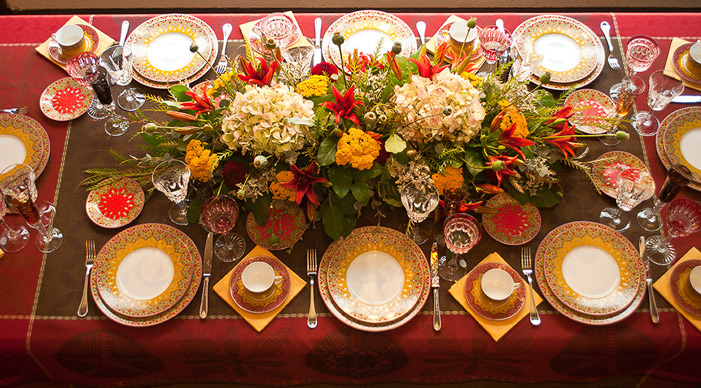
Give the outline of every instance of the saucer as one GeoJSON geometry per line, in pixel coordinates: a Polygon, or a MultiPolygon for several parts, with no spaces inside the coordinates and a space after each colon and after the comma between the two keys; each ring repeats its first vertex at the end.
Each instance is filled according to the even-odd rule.
{"type": "Polygon", "coordinates": [[[301,208],[295,202],[280,200],[272,200],[268,218],[265,225],[261,227],[255,220],[253,213],[249,213],[246,223],[246,228],[251,239],[257,244],[269,250],[280,250],[289,248],[297,242],[302,236],[307,227],[306,218],[301,208]]]}
{"type": "Polygon", "coordinates": [[[474,312],[485,319],[496,320],[506,320],[516,315],[524,306],[526,299],[526,285],[516,271],[508,265],[494,262],[489,262],[478,265],[468,274],[465,282],[464,293],[467,303],[474,312]],[[482,293],[480,284],[482,276],[489,270],[496,268],[502,269],[510,274],[514,282],[520,285],[505,301],[497,303],[492,301],[486,300],[482,293]]]}
{"type": "Polygon", "coordinates": [[[289,273],[285,265],[275,258],[267,256],[258,256],[244,259],[233,270],[230,280],[230,293],[232,298],[236,305],[246,312],[259,314],[271,312],[281,306],[285,301],[290,292],[291,280],[289,273]],[[275,286],[275,290],[272,295],[264,299],[255,298],[248,294],[243,285],[241,278],[243,271],[249,263],[258,261],[262,261],[272,266],[276,276],[282,276],[283,280],[280,284],[275,286]]]}
{"type": "MultiPolygon", "coordinates": [[[[100,40],[98,32],[92,26],[81,24],[77,24],[83,29],[85,36],[85,46],[82,52],[90,52],[95,53],[95,52],[99,46],[100,40]]],[[[55,39],[51,38],[49,41],[48,50],[50,57],[57,62],[65,65],[71,57],[63,55],[61,47],[55,39]]]]}
{"type": "Polygon", "coordinates": [[[692,314],[701,316],[701,295],[700,295],[694,291],[689,282],[689,275],[692,269],[701,264],[701,260],[695,259],[684,261],[675,266],[672,272],[670,280],[671,291],[675,300],[683,309],[692,314]]]}
{"type": "Polygon", "coordinates": [[[68,121],[79,117],[85,113],[89,108],[95,96],[92,90],[74,78],[67,77],[58,80],[49,85],[43,92],[40,98],[40,108],[43,114],[52,120],[61,121],[68,121]]]}
{"type": "Polygon", "coordinates": [[[685,65],[686,58],[689,54],[689,49],[695,43],[687,43],[680,46],[674,51],[672,61],[673,67],[676,73],[682,78],[687,81],[698,84],[701,83],[701,74],[696,74],[687,69],[685,65]]]}
{"type": "Polygon", "coordinates": [[[93,190],[89,194],[86,201],[86,212],[90,220],[96,224],[105,228],[118,228],[128,224],[138,216],[143,208],[144,204],[144,193],[141,187],[136,181],[130,178],[123,178],[109,184],[93,190]]]}

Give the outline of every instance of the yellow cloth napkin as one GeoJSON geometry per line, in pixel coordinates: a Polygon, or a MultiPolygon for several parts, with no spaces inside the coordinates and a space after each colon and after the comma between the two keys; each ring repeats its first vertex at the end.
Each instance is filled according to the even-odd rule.
{"type": "MultiPolygon", "coordinates": [[[[271,312],[258,314],[246,312],[236,305],[231,296],[229,286],[230,282],[230,278],[235,267],[218,282],[214,285],[213,290],[243,317],[253,328],[259,332],[265,328],[290,302],[305,287],[307,283],[303,280],[294,272],[285,266],[287,269],[291,279],[290,291],[284,303],[279,307],[271,312]]],[[[244,259],[257,256],[263,256],[276,257],[268,250],[259,246],[257,246],[246,255],[244,259]]],[[[237,266],[244,260],[242,259],[237,266]]]]}
{"type": "MultiPolygon", "coordinates": [[[[425,46],[427,51],[432,52],[430,53],[435,53],[436,47],[436,40],[435,35],[427,41],[425,46]]],[[[453,22],[465,19],[463,19],[452,14],[441,26],[438,30],[439,31],[446,25],[453,22]]],[[[472,66],[479,69],[485,60],[484,56],[479,56],[481,57],[475,59],[471,61],[472,66]]]]}
{"type": "Polygon", "coordinates": [[[672,271],[678,264],[691,259],[701,259],[701,252],[695,247],[689,250],[676,264],[654,283],[654,288],[682,315],[694,326],[701,331],[701,317],[690,313],[683,309],[679,305],[675,300],[671,290],[671,283],[670,283],[672,271]]]}
{"type": "MultiPolygon", "coordinates": [[[[104,50],[116,42],[111,38],[102,32],[98,29],[86,22],[78,16],[74,16],[64,25],[75,24],[89,25],[97,31],[99,37],[100,42],[99,46],[95,52],[95,54],[100,55],[104,50]]],[[[35,49],[38,53],[47,58],[52,62],[60,67],[65,69],[65,65],[59,63],[53,60],[50,55],[48,49],[49,44],[51,37],[44,42],[35,49]]]]}
{"type": "MultiPolygon", "coordinates": [[[[468,305],[464,295],[464,287],[467,275],[456,282],[448,291],[467,311],[492,337],[496,342],[500,339],[514,326],[523,318],[530,314],[530,292],[526,291],[526,298],[523,308],[514,316],[505,320],[492,320],[486,319],[476,314],[468,305]]],[[[493,262],[500,263],[508,265],[502,257],[494,251],[478,264],[493,262]]],[[[542,298],[534,291],[534,298],[537,306],[542,302],[542,298]]],[[[528,286],[527,282],[523,282],[525,286],[528,286]]]]}
{"type": "Polygon", "coordinates": [[[686,87],[701,91],[701,84],[693,83],[683,79],[678,75],[674,68],[673,63],[673,58],[675,50],[680,46],[686,43],[690,43],[691,42],[678,38],[674,37],[671,42],[670,47],[663,74],[672,78],[682,81],[686,87]]]}
{"type": "MultiPolygon", "coordinates": [[[[262,19],[259,19],[248,23],[242,24],[239,26],[245,41],[247,45],[249,44],[248,37],[249,33],[255,24],[262,19]]],[[[305,47],[303,46],[314,47],[308,40],[302,38],[304,37],[303,35],[294,43],[289,47],[305,47]]],[[[283,14],[289,17],[294,23],[297,28],[301,30],[296,19],[291,11],[283,12],[283,14]]]]}

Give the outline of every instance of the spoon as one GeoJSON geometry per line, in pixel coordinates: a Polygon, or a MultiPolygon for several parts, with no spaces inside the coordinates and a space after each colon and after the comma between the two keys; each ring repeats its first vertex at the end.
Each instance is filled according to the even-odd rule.
{"type": "Polygon", "coordinates": [[[417,32],[418,31],[421,42],[422,45],[426,43],[425,38],[426,27],[426,23],[424,21],[420,21],[416,23],[417,32]]]}

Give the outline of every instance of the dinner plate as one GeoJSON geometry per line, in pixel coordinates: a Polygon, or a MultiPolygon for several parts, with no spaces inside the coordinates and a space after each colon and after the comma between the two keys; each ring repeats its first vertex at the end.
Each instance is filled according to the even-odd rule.
{"type": "Polygon", "coordinates": [[[101,298],[97,284],[97,275],[95,271],[91,271],[90,287],[93,298],[99,309],[110,319],[116,322],[127,326],[136,327],[146,327],[159,324],[171,319],[180,313],[184,308],[188,306],[198,291],[202,272],[202,266],[201,257],[197,248],[193,241],[183,232],[171,226],[160,224],[142,224],[131,227],[130,229],[140,229],[149,233],[156,229],[164,231],[179,239],[186,245],[189,255],[192,259],[193,272],[190,280],[190,284],[184,296],[169,309],[159,314],[147,317],[137,318],[124,316],[113,311],[109,308],[101,298]]]}
{"type": "Polygon", "coordinates": [[[665,128],[662,134],[662,139],[665,153],[672,165],[677,164],[682,164],[689,168],[692,174],[692,180],[696,183],[701,183],[701,148],[701,109],[687,109],[684,113],[676,115],[668,121],[665,118],[665,128]]]}
{"type": "Polygon", "coordinates": [[[496,320],[503,320],[508,319],[514,316],[523,308],[526,298],[526,285],[518,273],[511,267],[502,263],[491,262],[480,264],[470,271],[467,275],[464,288],[464,293],[467,303],[474,312],[485,319],[496,320]],[[481,290],[481,279],[485,272],[496,268],[501,269],[507,272],[518,286],[511,295],[504,301],[497,303],[486,298],[481,290]]]}
{"type": "Polygon", "coordinates": [[[408,56],[417,49],[416,38],[411,28],[399,18],[391,14],[373,10],[363,10],[344,15],[333,23],[324,34],[322,45],[323,56],[327,61],[331,59],[337,66],[342,67],[338,46],[332,43],[332,37],[337,31],[346,39],[342,46],[344,61],[347,61],[349,55],[356,49],[361,53],[368,54],[373,54],[377,51],[380,56],[391,50],[394,43],[401,43],[402,47],[401,56],[408,56]],[[378,51],[378,46],[382,40],[381,45],[378,51]]]}
{"type": "Polygon", "coordinates": [[[673,270],[670,279],[671,292],[676,302],[685,310],[690,313],[701,316],[701,296],[693,290],[689,281],[689,275],[692,269],[701,264],[701,260],[695,259],[684,261],[676,265],[673,270]]]}
{"type": "Polygon", "coordinates": [[[673,54],[672,61],[673,67],[676,73],[682,78],[690,82],[698,84],[701,83],[701,74],[696,74],[691,71],[686,67],[685,63],[686,59],[689,54],[689,49],[695,43],[686,43],[676,48],[673,54]]]}
{"type": "Polygon", "coordinates": [[[92,90],[75,79],[71,77],[66,77],[53,82],[43,92],[40,98],[40,109],[45,116],[53,120],[60,121],[69,121],[81,116],[88,110],[95,96],[92,90]]]}
{"type": "Polygon", "coordinates": [[[506,193],[501,193],[489,199],[486,206],[496,211],[493,213],[483,213],[482,219],[484,227],[488,234],[497,241],[507,245],[520,245],[532,240],[536,236],[540,229],[541,223],[541,217],[537,207],[529,203],[522,204],[506,193]]]}
{"type": "Polygon", "coordinates": [[[107,228],[118,228],[128,224],[138,216],[143,208],[145,200],[144,192],[140,185],[133,179],[126,177],[101,187],[90,191],[86,200],[86,212],[90,220],[100,226],[107,228]]]}
{"type": "MultiPolygon", "coordinates": [[[[692,114],[695,116],[701,114],[701,107],[687,107],[675,111],[668,115],[661,123],[656,138],[656,149],[659,157],[666,169],[672,166],[672,162],[665,151],[664,140],[666,137],[666,132],[670,130],[679,120],[683,120],[683,115],[692,114]]],[[[691,181],[688,187],[701,192],[701,182],[691,181]]]]}
{"type": "MultiPolygon", "coordinates": [[[[85,39],[85,46],[82,52],[90,52],[95,53],[99,46],[100,40],[98,32],[92,26],[83,24],[77,24],[83,30],[85,39]]],[[[51,38],[48,45],[48,51],[51,58],[58,63],[65,65],[72,56],[67,56],[63,55],[62,50],[58,43],[55,39],[51,38]]]]}
{"type": "Polygon", "coordinates": [[[258,256],[256,257],[250,257],[244,260],[235,267],[231,276],[229,288],[230,294],[236,305],[245,311],[252,313],[265,313],[270,312],[280,307],[285,301],[289,295],[291,284],[291,279],[288,271],[285,265],[275,258],[267,256],[258,256]],[[281,276],[282,280],[280,284],[275,286],[275,291],[266,299],[260,300],[250,296],[244,287],[241,278],[243,271],[248,264],[261,261],[272,266],[276,276],[281,276]]]}
{"type": "Polygon", "coordinates": [[[116,313],[126,317],[143,318],[163,313],[173,307],[188,291],[194,269],[193,258],[184,242],[175,234],[160,225],[145,227],[138,225],[118,233],[103,246],[96,258],[93,270],[99,295],[106,306],[116,313]]]}
{"type": "Polygon", "coordinates": [[[579,131],[588,134],[601,134],[607,132],[607,127],[611,125],[605,119],[615,111],[615,103],[605,93],[592,89],[581,89],[575,91],[568,96],[563,105],[569,105],[573,107],[574,115],[569,118],[569,122],[579,131]]]}
{"type": "Polygon", "coordinates": [[[630,168],[638,169],[647,173],[645,180],[646,184],[652,187],[656,186],[644,162],[632,154],[622,151],[612,151],[603,154],[596,159],[592,164],[593,168],[592,173],[593,184],[606,195],[613,198],[617,198],[617,179],[621,171],[630,168]]]}
{"type": "Polygon", "coordinates": [[[252,213],[249,213],[246,223],[246,228],[250,238],[257,244],[269,250],[280,250],[289,248],[297,242],[302,236],[307,227],[306,218],[301,208],[295,202],[280,200],[272,200],[271,206],[266,224],[261,227],[256,221],[252,213]]]}
{"type": "MultiPolygon", "coordinates": [[[[586,221],[578,221],[566,224],[558,227],[551,231],[541,242],[536,253],[534,260],[534,269],[536,280],[543,296],[549,303],[554,308],[564,316],[581,323],[592,325],[606,325],[619,322],[632,314],[641,303],[645,293],[645,289],[641,283],[633,300],[627,307],[620,312],[608,315],[593,315],[580,312],[569,307],[556,297],[554,293],[550,288],[546,280],[546,273],[543,265],[544,261],[544,253],[546,249],[557,236],[560,233],[578,229],[595,230],[599,228],[608,228],[600,224],[586,221]]],[[[631,244],[629,248],[635,249],[631,244]]]]}
{"type": "Polygon", "coordinates": [[[379,232],[359,234],[348,238],[336,249],[329,259],[326,283],[335,304],[348,316],[358,321],[370,323],[386,323],[394,321],[409,313],[420,299],[424,284],[428,284],[429,274],[427,260],[415,244],[405,236],[388,233],[379,232]]]}
{"type": "MultiPolygon", "coordinates": [[[[334,242],[328,247],[319,264],[318,283],[319,292],[323,301],[329,310],[335,317],[348,326],[364,331],[373,332],[380,332],[394,329],[405,324],[418,314],[427,300],[430,292],[428,281],[423,285],[421,294],[419,300],[410,312],[402,317],[392,322],[380,323],[371,323],[359,321],[343,313],[334,302],[328,287],[327,280],[330,258],[339,247],[349,238],[363,235],[364,234],[371,234],[400,237],[405,235],[397,231],[387,228],[376,226],[364,227],[355,229],[347,238],[340,239],[334,242]]],[[[417,246],[418,251],[417,254],[423,254],[417,246]]]]}
{"type": "Polygon", "coordinates": [[[11,165],[20,163],[28,165],[33,169],[36,177],[40,176],[47,164],[50,152],[50,144],[48,135],[42,125],[35,120],[27,116],[18,114],[0,114],[0,148],[3,152],[0,153],[0,172],[11,165]]]}

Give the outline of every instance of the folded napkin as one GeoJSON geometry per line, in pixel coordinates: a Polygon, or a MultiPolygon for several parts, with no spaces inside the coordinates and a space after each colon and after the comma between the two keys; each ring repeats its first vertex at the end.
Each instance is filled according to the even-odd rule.
{"type": "MultiPolygon", "coordinates": [[[[468,305],[464,295],[464,287],[467,275],[456,282],[448,291],[467,311],[492,337],[496,342],[501,338],[523,318],[530,314],[530,292],[526,291],[526,298],[522,309],[514,316],[505,320],[491,320],[483,318],[474,312],[468,305]]],[[[493,252],[478,264],[493,262],[500,263],[507,265],[509,264],[497,253],[493,252]]],[[[537,306],[542,302],[542,298],[534,291],[533,295],[537,306]]],[[[527,280],[523,285],[528,286],[527,280]]]]}
{"type": "MultiPolygon", "coordinates": [[[[430,53],[435,53],[436,47],[436,40],[435,35],[427,41],[425,46],[427,51],[432,52],[430,53]]],[[[437,31],[439,31],[446,25],[453,22],[465,19],[463,19],[452,14],[441,26],[437,31]]],[[[485,60],[484,56],[479,56],[481,57],[471,60],[471,65],[476,68],[480,68],[485,60]]]]}
{"type": "Polygon", "coordinates": [[[682,45],[690,42],[676,37],[672,39],[668,55],[663,72],[663,74],[672,78],[679,80],[683,82],[685,86],[696,90],[701,91],[701,84],[693,83],[681,78],[677,73],[674,68],[673,63],[673,59],[674,53],[677,48],[682,45]]]}
{"type": "MultiPolygon", "coordinates": [[[[247,45],[249,44],[248,37],[251,30],[256,23],[263,19],[259,19],[254,21],[243,24],[239,26],[245,41],[247,45]]],[[[293,44],[289,47],[302,47],[306,46],[310,47],[314,46],[305,39],[303,39],[304,35],[301,33],[301,37],[293,44]]],[[[290,18],[294,23],[297,28],[301,30],[296,19],[291,11],[283,12],[283,14],[290,18]]]]}
{"type": "MultiPolygon", "coordinates": [[[[102,32],[98,29],[86,22],[78,16],[74,16],[64,25],[75,24],[89,25],[92,27],[98,32],[100,44],[95,52],[98,56],[108,47],[116,42],[111,38],[102,32]]],[[[49,43],[52,38],[50,37],[35,49],[38,53],[50,60],[50,61],[64,69],[65,69],[65,65],[59,63],[53,60],[50,55],[48,49],[49,43]]]]}
{"type": "MultiPolygon", "coordinates": [[[[218,282],[214,285],[213,290],[243,317],[253,328],[259,332],[265,328],[290,302],[306,285],[307,283],[303,280],[294,272],[285,266],[287,269],[291,279],[290,291],[284,303],[276,309],[267,313],[250,313],[243,310],[234,302],[230,294],[230,278],[236,266],[218,282]]],[[[246,255],[244,259],[257,256],[264,256],[275,257],[271,252],[259,246],[257,246],[246,255]]],[[[242,259],[237,266],[244,260],[242,259]]]]}
{"type": "Polygon", "coordinates": [[[663,275],[658,281],[654,283],[654,288],[682,315],[694,326],[701,331],[701,316],[695,315],[688,312],[679,306],[679,305],[675,300],[671,290],[671,275],[675,267],[686,260],[695,259],[701,259],[701,252],[695,247],[689,250],[682,258],[677,261],[674,266],[663,275]]]}

